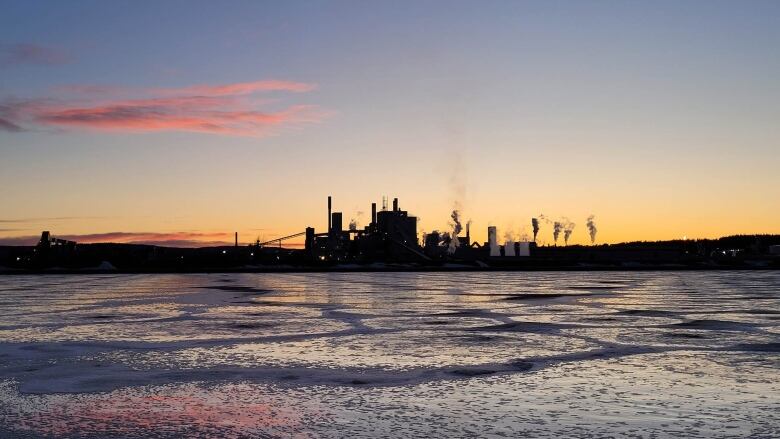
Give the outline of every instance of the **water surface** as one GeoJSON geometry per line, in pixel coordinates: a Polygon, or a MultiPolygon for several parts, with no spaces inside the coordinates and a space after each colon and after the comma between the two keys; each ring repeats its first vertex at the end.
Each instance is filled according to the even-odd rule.
{"type": "Polygon", "coordinates": [[[0,276],[0,437],[404,437],[780,437],[780,274],[773,272],[720,272],[401,273],[235,274],[32,276],[0,276]]]}

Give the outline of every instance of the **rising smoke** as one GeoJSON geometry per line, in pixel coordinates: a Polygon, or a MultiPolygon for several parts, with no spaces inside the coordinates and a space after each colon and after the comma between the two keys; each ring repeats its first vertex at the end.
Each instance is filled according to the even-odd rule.
{"type": "Polygon", "coordinates": [[[594,215],[590,215],[587,219],[587,225],[592,245],[593,243],[594,245],[596,239],[597,229],[595,223],[595,217],[594,215]]]}
{"type": "Polygon", "coordinates": [[[563,223],[557,221],[553,223],[553,236],[555,244],[557,245],[557,241],[560,234],[563,228],[563,223]]]}
{"type": "Polygon", "coordinates": [[[539,230],[539,222],[538,218],[532,218],[531,223],[532,223],[533,233],[533,241],[536,242],[537,237],[539,230]]]}
{"type": "Polygon", "coordinates": [[[450,224],[452,231],[450,235],[451,238],[447,250],[449,254],[453,254],[456,250],[459,245],[458,237],[462,230],[462,225],[460,217],[460,213],[456,205],[451,214],[452,221],[450,224]]]}
{"type": "Polygon", "coordinates": [[[358,228],[364,214],[364,212],[362,211],[357,211],[355,217],[351,218],[351,219],[348,226],[350,231],[356,231],[358,228]]]}
{"type": "Polygon", "coordinates": [[[504,234],[504,241],[507,242],[513,242],[516,240],[512,230],[510,229],[512,228],[508,228],[506,232],[504,234]]]}
{"type": "Polygon", "coordinates": [[[562,222],[564,230],[564,237],[565,245],[568,245],[568,241],[576,225],[576,224],[572,222],[566,218],[562,218],[562,222]]]}

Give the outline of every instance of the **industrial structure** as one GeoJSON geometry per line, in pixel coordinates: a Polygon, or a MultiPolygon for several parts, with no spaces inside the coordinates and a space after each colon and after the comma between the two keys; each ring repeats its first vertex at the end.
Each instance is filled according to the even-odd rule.
{"type": "Polygon", "coordinates": [[[422,247],[418,241],[417,218],[400,208],[398,197],[392,200],[392,209],[388,209],[384,201],[381,211],[377,211],[377,203],[371,203],[371,222],[361,229],[354,227],[343,229],[343,213],[333,211],[333,200],[330,195],[327,202],[328,228],[327,232],[317,233],[313,227],[307,227],[305,233],[305,253],[311,262],[412,262],[427,263],[446,260],[461,261],[470,261],[492,257],[525,257],[530,256],[531,243],[511,241],[500,247],[495,240],[496,227],[489,227],[490,242],[482,245],[471,241],[470,224],[466,224],[466,235],[462,236],[434,231],[422,236],[422,247]]]}
{"type": "MultiPolygon", "coordinates": [[[[483,243],[472,241],[470,222],[462,229],[458,210],[452,211],[451,231],[417,234],[418,218],[400,208],[398,198],[394,198],[390,209],[385,198],[379,211],[376,203],[371,203],[371,221],[361,228],[352,220],[345,230],[343,212],[333,210],[333,197],[327,196],[327,230],[319,232],[313,227],[285,236],[241,246],[236,232],[232,245],[191,248],[181,248],[139,244],[103,243],[83,244],[53,237],[45,230],[36,246],[0,246],[0,272],[20,270],[118,270],[144,272],[229,270],[392,269],[604,269],[620,267],[665,267],[709,268],[726,267],[759,268],[780,267],[780,235],[748,235],[727,237],[714,240],[688,240],[592,245],[538,246],[536,242],[516,241],[507,233],[503,245],[499,242],[497,226],[487,227],[487,241],[483,243]],[[283,248],[283,242],[305,236],[304,248],[283,248]]],[[[574,226],[572,222],[554,222],[553,234],[564,232],[564,244],[574,226]]],[[[551,224],[541,215],[531,220],[535,239],[542,223],[551,224]]],[[[595,241],[596,228],[591,215],[587,224],[591,242],[595,241]]]]}
{"type": "Polygon", "coordinates": [[[311,261],[349,262],[386,261],[430,261],[429,257],[423,253],[417,242],[417,218],[400,209],[397,197],[393,199],[392,210],[388,210],[384,202],[382,211],[377,211],[376,203],[371,204],[371,222],[361,230],[351,226],[347,231],[343,227],[343,213],[332,211],[332,197],[328,195],[328,231],[323,233],[316,233],[314,227],[307,227],[305,233],[305,252],[311,261]]]}

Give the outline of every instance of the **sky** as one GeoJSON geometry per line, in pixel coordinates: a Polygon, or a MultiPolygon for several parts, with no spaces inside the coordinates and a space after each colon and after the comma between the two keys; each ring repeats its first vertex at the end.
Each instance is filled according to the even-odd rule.
{"type": "MultiPolygon", "coordinates": [[[[458,206],[477,240],[485,240],[488,225],[498,226],[500,236],[519,238],[531,232],[530,218],[538,216],[575,223],[571,243],[590,243],[585,218],[595,215],[597,243],[711,237],[743,233],[780,233],[780,1],[299,1],[295,2],[0,1],[0,244],[34,243],[42,230],[83,242],[158,242],[183,245],[231,241],[236,231],[242,243],[327,227],[326,196],[334,196],[334,209],[364,225],[370,219],[370,203],[398,196],[401,208],[420,218],[418,231],[447,230],[451,210],[458,206]]],[[[543,222],[539,243],[552,242],[552,226],[543,222]]]]}

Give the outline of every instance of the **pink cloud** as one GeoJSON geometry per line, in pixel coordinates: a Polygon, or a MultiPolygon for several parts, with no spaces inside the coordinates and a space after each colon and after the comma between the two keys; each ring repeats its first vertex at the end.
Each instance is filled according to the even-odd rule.
{"type": "MultiPolygon", "coordinates": [[[[305,92],[313,89],[314,85],[289,81],[270,80],[219,85],[202,85],[173,89],[159,89],[131,92],[144,97],[129,99],[111,99],[79,101],[50,99],[46,101],[19,101],[0,104],[2,127],[5,131],[22,131],[25,122],[36,126],[83,130],[132,133],[176,131],[242,136],[260,137],[275,133],[279,128],[309,123],[318,123],[326,117],[327,113],[312,105],[291,105],[286,108],[272,110],[259,108],[269,103],[251,95],[258,93],[272,91],[305,92]]],[[[81,86],[68,86],[60,90],[89,95],[117,94],[121,89],[107,86],[81,86]]]]}

